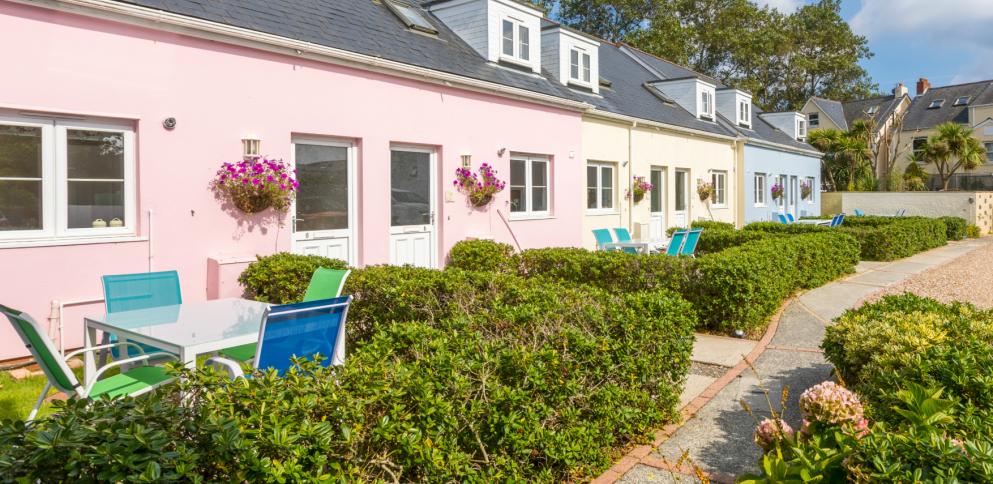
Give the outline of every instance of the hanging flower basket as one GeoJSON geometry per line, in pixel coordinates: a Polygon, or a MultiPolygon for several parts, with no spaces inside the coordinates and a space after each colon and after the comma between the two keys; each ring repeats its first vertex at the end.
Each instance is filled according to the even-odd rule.
{"type": "Polygon", "coordinates": [[[642,201],[647,193],[651,191],[654,188],[652,184],[645,181],[645,177],[641,176],[635,176],[633,184],[633,192],[632,196],[634,203],[638,203],[642,201]]]}
{"type": "Polygon", "coordinates": [[[812,188],[811,184],[807,182],[803,182],[800,186],[801,196],[803,200],[809,200],[812,192],[812,188]]]}
{"type": "Polygon", "coordinates": [[[233,163],[224,163],[211,182],[212,189],[224,199],[245,213],[258,213],[270,208],[284,213],[290,206],[300,184],[291,176],[295,171],[282,161],[262,158],[245,160],[233,163]]]}
{"type": "Polygon", "coordinates": [[[773,200],[778,200],[782,198],[784,194],[785,190],[784,191],[784,186],[778,183],[774,183],[770,189],[773,200]]]}
{"type": "Polygon", "coordinates": [[[486,163],[482,163],[477,174],[468,168],[456,168],[456,178],[452,183],[457,189],[466,195],[468,203],[473,207],[480,208],[484,207],[492,203],[496,194],[504,190],[506,183],[496,178],[496,170],[486,163]]]}
{"type": "Polygon", "coordinates": [[[699,197],[702,202],[711,199],[714,193],[714,189],[712,183],[700,183],[697,188],[697,192],[699,197]]]}

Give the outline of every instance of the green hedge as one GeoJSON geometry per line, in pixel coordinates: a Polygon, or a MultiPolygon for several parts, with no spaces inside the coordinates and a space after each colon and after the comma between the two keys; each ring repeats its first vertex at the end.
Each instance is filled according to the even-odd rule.
{"type": "Polygon", "coordinates": [[[587,285],[612,291],[627,292],[661,289],[684,293],[695,264],[692,258],[657,255],[633,255],[618,251],[589,251],[577,248],[549,248],[525,250],[520,255],[520,274],[525,277],[541,277],[576,284],[587,285]]]}
{"type": "Polygon", "coordinates": [[[282,252],[267,256],[260,256],[243,271],[238,280],[245,289],[246,295],[260,301],[281,304],[296,302],[302,300],[314,272],[317,268],[322,267],[333,269],[346,269],[347,265],[344,261],[313,255],[302,255],[282,252]]]}
{"type": "Polygon", "coordinates": [[[968,222],[964,218],[951,216],[945,216],[937,218],[946,224],[946,238],[949,240],[963,240],[967,235],[968,222]]]}
{"type": "Polygon", "coordinates": [[[813,224],[804,224],[800,223],[788,224],[784,224],[777,222],[754,222],[746,225],[743,229],[745,231],[797,235],[797,234],[818,233],[832,230],[831,228],[813,224]]]}
{"type": "Polygon", "coordinates": [[[942,220],[919,217],[865,217],[846,218],[840,230],[857,238],[861,246],[862,260],[887,261],[907,257],[926,250],[947,244],[946,225],[942,220]]]}
{"type": "Polygon", "coordinates": [[[556,482],[592,479],[610,466],[624,447],[650,439],[650,432],[677,418],[679,391],[688,369],[695,318],[693,308],[676,294],[662,290],[620,294],[591,288],[489,273],[375,267],[358,270],[348,283],[357,296],[349,320],[361,329],[350,335],[348,359],[343,367],[325,370],[308,363],[280,378],[269,372],[233,382],[202,369],[183,384],[197,405],[181,405],[176,393],[166,390],[125,402],[69,403],[30,426],[10,421],[0,424],[0,481],[183,481],[294,482],[307,481],[556,482]]]}
{"type": "Polygon", "coordinates": [[[455,244],[449,252],[449,266],[465,270],[476,271],[486,271],[506,273],[515,273],[517,264],[514,258],[514,251],[512,245],[485,240],[463,240],[455,244]]]}
{"type": "Polygon", "coordinates": [[[743,245],[758,240],[765,238],[767,234],[756,231],[732,230],[704,230],[701,234],[697,248],[697,253],[702,255],[719,252],[729,248],[743,245]]]}

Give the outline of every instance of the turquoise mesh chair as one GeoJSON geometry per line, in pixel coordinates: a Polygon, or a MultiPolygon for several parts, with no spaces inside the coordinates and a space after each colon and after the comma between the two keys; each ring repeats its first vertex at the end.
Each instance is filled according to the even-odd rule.
{"type": "Polygon", "coordinates": [[[789,224],[790,222],[787,218],[785,214],[781,213],[778,213],[777,216],[780,223],[785,224],[789,224]]]}
{"type": "Polygon", "coordinates": [[[665,253],[670,256],[678,256],[686,239],[688,231],[684,230],[678,230],[673,232],[665,253]]]}
{"type": "MultiPolygon", "coordinates": [[[[303,298],[303,302],[331,299],[341,295],[350,270],[338,270],[318,267],[313,274],[303,298]]],[[[247,361],[255,357],[258,343],[250,343],[229,348],[220,351],[221,356],[240,361],[247,361]]]]}
{"type": "MultiPolygon", "coordinates": [[[[281,375],[292,367],[291,356],[310,358],[320,353],[325,359],[320,363],[325,367],[331,365],[340,365],[344,363],[345,339],[345,326],[348,310],[352,297],[347,296],[330,299],[275,306],[268,309],[263,320],[253,364],[254,368],[263,369],[275,369],[281,375]]],[[[240,362],[222,357],[208,359],[206,363],[225,367],[233,377],[244,376],[240,362]]]]}
{"type": "MultiPolygon", "coordinates": [[[[618,242],[631,242],[632,238],[627,228],[614,228],[613,230],[618,242]]],[[[620,249],[627,253],[632,254],[637,254],[638,250],[633,247],[624,247],[620,249]]]]}
{"type": "Polygon", "coordinates": [[[695,257],[695,250],[703,229],[693,229],[688,232],[682,248],[678,254],[695,257]]]}
{"type": "Polygon", "coordinates": [[[864,216],[865,214],[862,210],[858,209],[854,209],[854,215],[858,217],[864,216]]]}
{"type": "Polygon", "coordinates": [[[789,223],[795,223],[796,220],[793,214],[791,213],[787,213],[786,215],[789,223]]]}
{"type": "Polygon", "coordinates": [[[173,380],[163,367],[146,365],[153,355],[143,354],[139,346],[133,343],[121,342],[80,349],[61,356],[43,328],[28,315],[19,311],[0,305],[0,314],[6,316],[46,376],[48,380],[26,420],[33,420],[41,406],[50,389],[54,387],[72,397],[93,399],[102,397],[113,398],[124,396],[136,396],[150,391],[173,380]],[[71,358],[90,351],[102,351],[112,346],[127,346],[133,348],[139,355],[103,366],[92,375],[88,375],[86,383],[80,383],[66,362],[71,358]],[[114,368],[121,368],[121,373],[99,380],[100,376],[114,368]],[[127,370],[123,365],[143,365],[127,370]]]}
{"type": "MultiPolygon", "coordinates": [[[[178,271],[167,271],[103,276],[102,279],[106,309],[107,313],[112,313],[183,304],[182,299],[178,271]]],[[[163,350],[145,345],[140,345],[145,352],[155,352],[162,353],[163,350]]],[[[102,343],[111,343],[117,341],[116,335],[105,335],[102,343]]],[[[118,347],[114,346],[111,350],[115,359],[119,358],[118,347]]]]}
{"type": "Polygon", "coordinates": [[[609,230],[607,229],[595,229],[591,232],[593,232],[599,250],[611,250],[604,248],[605,244],[613,243],[614,241],[609,230]]]}

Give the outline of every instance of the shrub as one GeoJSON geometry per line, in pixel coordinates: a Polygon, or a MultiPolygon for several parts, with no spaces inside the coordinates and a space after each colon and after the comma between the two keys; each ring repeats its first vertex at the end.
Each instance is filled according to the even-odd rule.
{"type": "Polygon", "coordinates": [[[698,242],[697,252],[701,255],[723,251],[729,248],[743,245],[767,237],[765,233],[754,231],[730,230],[705,230],[702,234],[698,242]]]}
{"type": "Polygon", "coordinates": [[[433,295],[374,289],[377,282],[397,282],[409,277],[428,279],[424,286],[444,296],[431,320],[382,322],[354,343],[344,366],[327,369],[305,361],[282,377],[267,371],[233,383],[205,369],[190,374],[181,385],[198,404],[184,407],[175,396],[125,400],[128,410],[117,414],[114,404],[73,405],[28,427],[10,422],[0,425],[0,480],[140,480],[147,471],[147,480],[270,482],[325,480],[344,481],[573,481],[596,476],[610,465],[622,447],[648,438],[652,430],[677,418],[678,389],[688,370],[695,314],[687,302],[667,291],[618,294],[595,289],[489,273],[378,267],[358,270],[356,308],[364,301],[364,315],[373,315],[375,307],[401,306],[418,315],[417,302],[433,295]]]}
{"type": "Polygon", "coordinates": [[[531,278],[540,277],[576,284],[586,285],[619,292],[631,292],[660,289],[667,289],[684,294],[695,263],[693,259],[685,257],[672,257],[664,255],[633,255],[618,251],[591,251],[575,248],[526,249],[520,255],[520,268],[522,276],[531,278]]]}
{"type": "Polygon", "coordinates": [[[855,237],[861,245],[863,260],[886,261],[907,257],[926,250],[945,245],[947,240],[945,223],[940,220],[921,217],[868,217],[858,217],[846,218],[840,230],[855,237]]]}
{"type": "Polygon", "coordinates": [[[465,270],[478,271],[487,271],[509,273],[516,272],[517,261],[514,256],[514,251],[512,245],[485,240],[464,240],[455,244],[449,252],[449,266],[465,270]]]}
{"type": "Polygon", "coordinates": [[[777,222],[753,222],[745,226],[743,230],[748,231],[763,232],[793,235],[811,233],[817,233],[831,230],[830,228],[818,225],[794,223],[795,224],[784,224],[777,222]]]}
{"type": "Polygon", "coordinates": [[[712,231],[726,231],[735,230],[735,226],[731,223],[718,221],[700,220],[691,222],[691,228],[700,228],[712,231]]]}
{"type": "Polygon", "coordinates": [[[947,240],[963,240],[967,235],[967,229],[968,223],[964,218],[951,216],[945,216],[937,218],[946,224],[946,236],[947,240]]]}
{"type": "Polygon", "coordinates": [[[314,271],[320,267],[335,269],[346,269],[347,265],[344,261],[313,255],[302,255],[283,252],[267,256],[260,256],[243,271],[238,280],[245,289],[247,296],[261,301],[279,304],[298,302],[302,300],[314,271]]]}
{"type": "Polygon", "coordinates": [[[969,224],[966,228],[966,233],[967,237],[972,238],[979,238],[981,235],[981,230],[978,226],[973,224],[969,224]]]}

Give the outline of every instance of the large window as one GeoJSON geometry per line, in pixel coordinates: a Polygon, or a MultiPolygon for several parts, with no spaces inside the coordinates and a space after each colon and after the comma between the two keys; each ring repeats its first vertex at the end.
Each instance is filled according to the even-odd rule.
{"type": "Polygon", "coordinates": [[[797,130],[796,128],[797,136],[797,140],[804,141],[807,135],[807,125],[805,119],[797,119],[797,130]]]}
{"type": "Polygon", "coordinates": [[[511,203],[511,212],[524,216],[529,215],[540,216],[549,214],[549,198],[550,184],[549,163],[546,158],[514,155],[511,159],[510,193],[511,203]]]}
{"type": "Polygon", "coordinates": [[[509,17],[502,20],[502,51],[503,57],[513,61],[528,63],[530,62],[529,34],[529,28],[520,21],[509,17]]]}
{"type": "Polygon", "coordinates": [[[751,121],[750,104],[748,101],[742,100],[739,103],[739,107],[738,112],[739,120],[738,118],[739,125],[747,126],[751,126],[751,121]]]}
{"type": "Polygon", "coordinates": [[[819,126],[819,113],[810,113],[807,115],[809,127],[811,128],[815,128],[819,126]]]}
{"type": "Polygon", "coordinates": [[[707,90],[701,90],[700,93],[700,116],[706,118],[713,119],[714,115],[713,93],[707,90]]]}
{"type": "Polygon", "coordinates": [[[754,190],[754,205],[758,207],[762,207],[766,205],[766,190],[767,178],[765,173],[755,173],[753,186],[754,190]]]}
{"type": "Polygon", "coordinates": [[[986,153],[987,164],[988,163],[993,163],[993,142],[985,142],[984,145],[986,153]]]}
{"type": "Polygon", "coordinates": [[[809,188],[809,193],[805,199],[810,203],[814,203],[814,198],[818,188],[815,183],[815,177],[805,177],[805,183],[809,188]]]}
{"type": "Polygon", "coordinates": [[[132,128],[107,124],[28,118],[0,117],[0,239],[40,239],[133,234],[135,225],[134,176],[134,134],[132,128]]]}
{"type": "Polygon", "coordinates": [[[927,137],[915,137],[912,141],[912,152],[914,159],[918,160],[919,162],[923,161],[922,158],[925,146],[927,142],[927,137]]]}
{"type": "Polygon", "coordinates": [[[614,211],[614,205],[615,165],[607,163],[589,163],[587,167],[587,208],[591,211],[614,211]]]}
{"type": "Polygon", "coordinates": [[[714,190],[713,195],[713,207],[726,207],[727,203],[727,173],[723,171],[714,171],[712,174],[712,185],[714,190]]]}
{"type": "Polygon", "coordinates": [[[590,68],[591,59],[590,54],[584,50],[579,48],[572,48],[570,55],[570,81],[577,82],[586,85],[591,84],[591,66],[590,68]]]}

